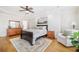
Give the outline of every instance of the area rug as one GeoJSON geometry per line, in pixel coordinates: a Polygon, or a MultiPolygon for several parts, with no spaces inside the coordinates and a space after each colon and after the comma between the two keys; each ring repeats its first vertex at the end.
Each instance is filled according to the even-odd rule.
{"type": "Polygon", "coordinates": [[[51,44],[52,40],[51,40],[47,38],[41,38],[38,40],[36,42],[32,47],[29,43],[29,42],[23,39],[20,39],[20,37],[16,37],[18,38],[14,38],[10,40],[14,47],[16,48],[17,52],[44,52],[47,47],[51,44]]]}

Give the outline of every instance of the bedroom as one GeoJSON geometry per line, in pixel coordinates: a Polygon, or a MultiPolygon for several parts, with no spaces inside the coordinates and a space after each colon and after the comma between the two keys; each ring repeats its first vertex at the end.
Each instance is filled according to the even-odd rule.
{"type": "MultiPolygon", "coordinates": [[[[8,49],[11,47],[8,47],[7,46],[9,46],[7,42],[7,45],[6,48],[4,44],[4,43],[6,44],[5,42],[2,42],[6,40],[2,40],[2,38],[6,39],[5,35],[6,37],[7,35],[7,30],[9,27],[10,26],[15,27],[15,25],[11,25],[12,23],[16,24],[14,23],[19,23],[21,25],[20,27],[23,27],[24,26],[25,30],[27,28],[35,29],[33,31],[31,30],[33,33],[38,26],[39,30],[40,28],[44,29],[43,32],[37,31],[38,33],[34,35],[40,35],[38,34],[39,32],[42,36],[41,32],[42,33],[44,32],[50,34],[47,36],[52,37],[54,37],[54,35],[57,39],[59,37],[57,36],[59,33],[65,31],[63,30],[71,32],[73,28],[73,26],[71,25],[76,24],[75,29],[76,30],[78,30],[79,28],[78,24],[79,20],[78,22],[79,16],[78,18],[79,12],[79,7],[77,6],[78,7],[74,6],[76,7],[70,6],[64,6],[66,7],[62,6],[31,6],[33,9],[34,13],[30,13],[30,11],[28,15],[28,12],[24,11],[18,11],[23,9],[19,7],[21,6],[0,6],[0,19],[1,17],[0,24],[0,32],[1,42],[0,40],[1,44],[1,48],[0,50],[3,51],[13,51],[8,49]],[[22,26],[22,21],[24,24],[25,20],[28,25],[25,25],[22,26]],[[40,21],[41,23],[44,22],[43,24],[38,24],[40,21]]],[[[59,43],[56,41],[57,40],[52,38],[52,43],[51,43],[46,51],[50,52],[50,51],[52,52],[57,51],[61,52],[70,51],[68,52],[72,51],[71,52],[75,50],[75,48],[71,47],[68,48],[64,46],[61,44],[59,44],[63,41],[61,39],[57,41],[61,42],[59,43]],[[54,40],[54,44],[53,42],[54,40]]],[[[15,30],[11,30],[13,31],[17,32],[15,30]]],[[[13,37],[16,37],[15,34],[13,37]]],[[[36,40],[36,36],[32,36],[35,37],[36,40]]],[[[11,37],[7,37],[7,39],[9,38],[11,37]]],[[[13,33],[14,32],[10,33],[13,34],[13,33]]],[[[10,38],[14,39],[12,37],[10,38]]],[[[10,43],[9,43],[10,45],[12,44],[10,43]]],[[[35,39],[34,42],[35,44],[35,39]]],[[[36,44],[39,45],[38,43],[36,44]]],[[[45,45],[46,46],[49,44],[45,45]]],[[[28,52],[30,49],[27,51],[28,52]]],[[[49,37],[48,39],[50,39],[49,37]]],[[[38,39],[37,43],[38,41],[39,41],[38,39]]],[[[35,47],[37,47],[36,45],[35,47]]]]}

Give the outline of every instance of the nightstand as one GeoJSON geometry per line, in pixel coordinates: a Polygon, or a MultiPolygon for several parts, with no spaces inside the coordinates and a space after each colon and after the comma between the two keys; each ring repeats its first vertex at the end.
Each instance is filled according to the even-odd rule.
{"type": "Polygon", "coordinates": [[[55,32],[53,31],[48,31],[47,36],[49,38],[55,39],[55,32]]]}

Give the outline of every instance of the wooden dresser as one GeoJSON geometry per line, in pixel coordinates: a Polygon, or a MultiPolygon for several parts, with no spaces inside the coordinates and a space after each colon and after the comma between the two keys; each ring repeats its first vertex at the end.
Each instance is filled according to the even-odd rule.
{"type": "Polygon", "coordinates": [[[7,36],[12,36],[21,34],[21,28],[10,28],[12,29],[7,29],[7,36]]]}

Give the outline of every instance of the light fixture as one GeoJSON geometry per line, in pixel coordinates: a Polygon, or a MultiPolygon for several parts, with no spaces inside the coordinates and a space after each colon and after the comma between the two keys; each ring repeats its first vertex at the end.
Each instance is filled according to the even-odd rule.
{"type": "Polygon", "coordinates": [[[26,14],[29,14],[29,11],[25,11],[26,14]]]}

